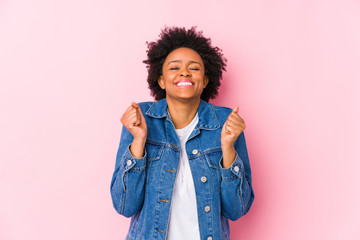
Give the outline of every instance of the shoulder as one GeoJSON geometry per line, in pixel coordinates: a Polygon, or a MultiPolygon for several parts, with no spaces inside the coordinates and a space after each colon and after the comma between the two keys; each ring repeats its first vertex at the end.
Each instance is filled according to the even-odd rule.
{"type": "Polygon", "coordinates": [[[213,104],[209,103],[208,104],[212,106],[215,111],[220,112],[228,112],[230,113],[234,110],[231,108],[227,107],[213,104]]]}
{"type": "Polygon", "coordinates": [[[154,101],[148,101],[144,102],[137,102],[137,103],[140,107],[143,113],[144,113],[156,102],[154,101]]]}
{"type": "Polygon", "coordinates": [[[206,104],[208,104],[212,107],[214,112],[216,116],[220,122],[221,123],[225,122],[228,117],[233,110],[232,108],[227,107],[213,104],[209,103],[206,104]]]}

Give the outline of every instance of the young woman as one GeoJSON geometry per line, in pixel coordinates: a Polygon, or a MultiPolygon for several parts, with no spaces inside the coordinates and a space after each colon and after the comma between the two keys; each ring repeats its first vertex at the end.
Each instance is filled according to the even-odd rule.
{"type": "Polygon", "coordinates": [[[211,240],[230,239],[228,219],[235,221],[248,212],[254,198],[251,182],[251,173],[244,135],[245,123],[238,113],[238,106],[234,110],[208,103],[209,99],[215,98],[226,63],[220,49],[212,46],[209,38],[205,38],[195,27],[188,29],[175,27],[162,29],[159,41],[148,43],[148,59],[144,61],[148,69],[148,83],[156,102],[131,103],[121,118],[123,127],[111,184],[111,194],[114,207],[118,213],[131,218],[130,228],[126,239],[152,239],[211,240]]]}

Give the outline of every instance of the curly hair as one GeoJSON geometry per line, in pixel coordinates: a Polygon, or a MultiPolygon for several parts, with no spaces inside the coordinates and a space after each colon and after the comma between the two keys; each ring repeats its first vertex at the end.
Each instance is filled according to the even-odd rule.
{"type": "Polygon", "coordinates": [[[162,74],[162,67],[168,54],[174,50],[181,47],[187,47],[197,52],[201,57],[203,61],[205,69],[205,74],[208,78],[209,81],[207,86],[203,90],[200,98],[207,102],[211,99],[214,99],[218,94],[218,90],[221,84],[220,81],[222,78],[222,72],[226,70],[226,58],[223,57],[222,50],[217,47],[211,46],[211,39],[203,36],[202,31],[196,31],[196,25],[187,30],[183,27],[164,27],[164,28],[159,35],[160,39],[155,42],[146,42],[148,46],[147,53],[147,59],[143,61],[146,65],[148,72],[148,79],[147,77],[148,86],[151,91],[151,95],[155,97],[155,100],[160,100],[166,97],[166,92],[158,85],[158,79],[162,74]]]}

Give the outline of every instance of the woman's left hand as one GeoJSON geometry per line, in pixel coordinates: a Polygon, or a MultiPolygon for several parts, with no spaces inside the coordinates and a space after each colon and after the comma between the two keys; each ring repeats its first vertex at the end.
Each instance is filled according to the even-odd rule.
{"type": "Polygon", "coordinates": [[[233,147],[233,145],[236,140],[241,133],[246,127],[246,126],[244,121],[238,114],[239,107],[237,105],[234,110],[231,112],[223,126],[221,134],[221,147],[227,149],[233,147]]]}
{"type": "Polygon", "coordinates": [[[246,127],[244,121],[238,114],[239,107],[237,106],[230,114],[227,119],[223,126],[221,134],[221,144],[223,155],[222,167],[227,168],[231,166],[234,161],[236,156],[236,152],[233,144],[241,133],[246,127]]]}

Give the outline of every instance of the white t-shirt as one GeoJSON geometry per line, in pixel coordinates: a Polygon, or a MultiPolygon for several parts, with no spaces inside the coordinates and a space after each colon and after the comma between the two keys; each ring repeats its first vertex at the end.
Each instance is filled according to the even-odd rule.
{"type": "Polygon", "coordinates": [[[192,131],[198,122],[198,114],[197,112],[191,123],[184,128],[180,129],[175,129],[181,143],[180,159],[171,202],[167,240],[200,240],[200,236],[198,220],[196,197],[193,179],[189,163],[188,157],[186,153],[185,144],[192,131]]]}

